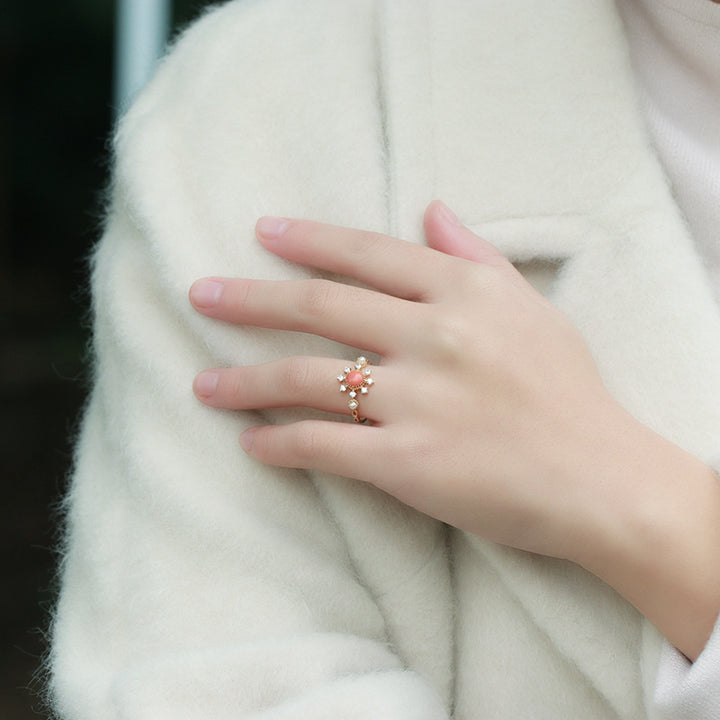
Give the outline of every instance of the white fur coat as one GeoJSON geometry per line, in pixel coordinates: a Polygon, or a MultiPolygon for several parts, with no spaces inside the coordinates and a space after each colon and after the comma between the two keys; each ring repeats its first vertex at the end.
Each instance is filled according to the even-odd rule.
{"type": "Polygon", "coordinates": [[[253,238],[253,224],[260,214],[295,216],[372,229],[422,243],[421,211],[436,196],[446,201],[465,223],[509,255],[574,321],[585,337],[611,390],[637,417],[707,461],[720,447],[720,317],[701,264],[648,143],[637,108],[622,30],[612,2],[502,0],[235,0],[208,14],[182,37],[118,129],[111,214],[94,262],[95,383],[79,441],[52,658],[53,684],[58,712],[74,720],[331,720],[641,719],[665,717],[651,699],[662,639],[608,586],[571,564],[499,547],[420,515],[366,485],[312,472],[272,469],[247,458],[236,441],[241,430],[261,420],[286,421],[306,411],[227,412],[203,407],[190,391],[194,373],[211,366],[255,363],[298,353],[354,358],[356,351],[310,336],[225,325],[197,315],[186,300],[192,280],[207,275],[289,278],[311,274],[265,252],[253,238]]]}

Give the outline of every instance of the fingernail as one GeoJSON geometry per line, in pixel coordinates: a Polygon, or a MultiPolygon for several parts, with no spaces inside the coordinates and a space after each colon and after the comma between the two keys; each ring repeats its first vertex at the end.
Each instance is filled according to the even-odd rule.
{"type": "Polygon", "coordinates": [[[288,225],[288,221],[282,218],[265,216],[259,219],[256,226],[256,230],[258,234],[266,238],[274,238],[280,236],[284,231],[288,225]]]}
{"type": "Polygon", "coordinates": [[[194,389],[197,395],[207,398],[211,396],[215,393],[218,384],[219,374],[211,371],[206,371],[201,373],[195,378],[194,385],[194,389]]]}
{"type": "Polygon", "coordinates": [[[197,306],[203,308],[210,308],[216,306],[220,299],[223,289],[223,283],[212,280],[199,280],[192,285],[190,292],[190,296],[193,303],[197,306]]]}
{"type": "Polygon", "coordinates": [[[250,453],[252,449],[254,436],[256,428],[250,428],[242,433],[239,438],[240,445],[241,445],[245,452],[250,453]]]}
{"type": "Polygon", "coordinates": [[[458,218],[452,210],[445,205],[442,201],[438,201],[439,205],[439,211],[447,223],[456,226],[462,226],[462,224],[458,218]]]}

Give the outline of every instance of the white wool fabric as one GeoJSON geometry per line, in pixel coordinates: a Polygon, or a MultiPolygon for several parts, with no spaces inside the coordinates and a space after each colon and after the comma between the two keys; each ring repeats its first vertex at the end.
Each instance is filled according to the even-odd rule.
{"type": "Polygon", "coordinates": [[[674,196],[685,216],[707,266],[720,301],[720,4],[705,0],[622,0],[619,5],[628,35],[632,61],[638,81],[641,99],[652,140],[670,180],[674,196]]]}
{"type": "MultiPolygon", "coordinates": [[[[569,316],[583,334],[611,391],[637,418],[706,461],[717,456],[720,433],[720,315],[706,271],[649,140],[639,107],[622,23],[612,1],[444,0],[234,0],[214,9],[185,32],[117,130],[111,210],[93,261],[95,336],[94,384],[77,449],[60,594],[53,631],[52,690],[58,717],[75,720],[328,719],[456,720],[675,719],[657,699],[658,673],[669,670],[661,636],[613,590],[575,565],[498,546],[425,517],[365,484],[314,472],[266,467],[244,455],[236,439],[243,429],[259,422],[288,422],[308,414],[302,410],[219,411],[201,405],[190,391],[194,375],[206,367],[258,363],[293,354],[351,358],[361,352],[316,337],[217,323],[192,311],[186,293],[195,278],[214,275],[285,279],[317,275],[266,253],[254,238],[253,225],[261,214],[293,216],[384,232],[421,244],[423,209],[436,196],[446,201],[466,224],[497,246],[569,316]]],[[[717,683],[717,660],[694,666],[702,684],[717,683]]],[[[718,717],[707,705],[698,719],[718,717]]]]}

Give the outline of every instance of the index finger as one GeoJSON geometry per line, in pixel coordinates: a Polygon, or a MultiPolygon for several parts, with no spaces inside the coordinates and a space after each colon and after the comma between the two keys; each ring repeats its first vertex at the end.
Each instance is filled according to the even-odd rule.
{"type": "Polygon", "coordinates": [[[366,285],[399,298],[417,301],[426,301],[438,295],[447,284],[442,268],[450,265],[451,258],[436,250],[378,233],[336,226],[305,220],[263,217],[256,224],[256,233],[263,246],[274,253],[299,264],[325,270],[358,280],[366,285]]]}

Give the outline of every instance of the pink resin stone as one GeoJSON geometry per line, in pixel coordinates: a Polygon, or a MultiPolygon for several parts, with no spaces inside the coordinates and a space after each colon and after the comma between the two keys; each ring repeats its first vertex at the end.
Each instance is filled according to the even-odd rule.
{"type": "Polygon", "coordinates": [[[351,387],[359,387],[363,384],[364,378],[363,374],[359,371],[355,370],[347,374],[346,381],[347,385],[351,387]]]}

